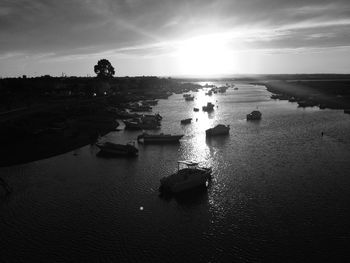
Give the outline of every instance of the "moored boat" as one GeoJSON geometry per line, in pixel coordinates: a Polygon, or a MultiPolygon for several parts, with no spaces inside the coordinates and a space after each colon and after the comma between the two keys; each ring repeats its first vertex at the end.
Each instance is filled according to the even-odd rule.
{"type": "Polygon", "coordinates": [[[163,193],[178,193],[198,187],[207,185],[207,184],[211,177],[212,169],[210,168],[198,167],[199,163],[191,161],[178,161],[178,168],[177,172],[161,179],[160,180],[160,186],[159,190],[163,193]],[[184,165],[185,168],[180,169],[180,165],[184,165]]]}
{"type": "Polygon", "coordinates": [[[181,120],[181,124],[190,124],[192,120],[192,118],[189,118],[181,120]]]}
{"type": "Polygon", "coordinates": [[[164,133],[156,134],[149,134],[144,132],[144,133],[140,135],[137,137],[137,141],[143,141],[143,143],[178,143],[179,141],[184,135],[180,135],[162,134],[164,133]]]}
{"type": "Polygon", "coordinates": [[[193,111],[198,112],[199,110],[199,108],[195,108],[197,107],[193,108],[193,111]]]}
{"type": "Polygon", "coordinates": [[[143,130],[152,129],[159,129],[161,125],[161,121],[162,119],[161,115],[157,114],[153,115],[142,115],[141,117],[132,119],[130,120],[123,120],[126,129],[140,130],[145,129],[143,130]]]}
{"type": "Polygon", "coordinates": [[[215,105],[210,102],[208,102],[207,105],[202,107],[202,110],[205,111],[209,112],[215,109],[214,108],[215,105]]]}
{"type": "Polygon", "coordinates": [[[160,124],[156,122],[145,122],[138,120],[123,120],[123,121],[125,125],[125,129],[134,130],[145,130],[160,129],[160,124]]]}
{"type": "Polygon", "coordinates": [[[213,128],[207,129],[206,132],[206,136],[210,136],[225,135],[229,134],[230,127],[229,125],[225,126],[225,125],[220,124],[218,125],[213,128]]]}
{"type": "Polygon", "coordinates": [[[262,113],[259,111],[255,110],[253,111],[249,114],[247,114],[247,120],[260,120],[262,116],[262,113]]]}
{"type": "Polygon", "coordinates": [[[193,96],[188,96],[184,98],[186,99],[184,100],[189,101],[193,101],[195,97],[193,96]]]}
{"type": "Polygon", "coordinates": [[[138,150],[134,145],[130,144],[122,145],[124,144],[118,144],[110,142],[106,142],[102,143],[96,143],[96,145],[101,151],[102,152],[107,154],[120,155],[134,156],[138,154],[138,150]]]}

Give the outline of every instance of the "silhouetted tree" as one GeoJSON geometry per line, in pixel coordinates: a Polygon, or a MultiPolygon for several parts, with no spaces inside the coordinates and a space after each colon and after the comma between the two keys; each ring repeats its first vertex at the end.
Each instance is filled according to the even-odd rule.
{"type": "Polygon", "coordinates": [[[94,71],[97,75],[98,78],[112,78],[115,73],[114,67],[111,64],[107,59],[102,59],[98,61],[97,65],[94,66],[94,71]]]}

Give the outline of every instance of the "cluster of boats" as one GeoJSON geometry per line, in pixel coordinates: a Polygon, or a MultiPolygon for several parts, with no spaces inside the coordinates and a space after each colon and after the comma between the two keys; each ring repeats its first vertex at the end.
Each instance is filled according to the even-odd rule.
{"type": "MultiPolygon", "coordinates": [[[[214,94],[219,93],[225,93],[230,86],[227,82],[226,85],[218,87],[214,86],[216,85],[210,85],[211,89],[206,92],[205,95],[209,95],[210,97],[214,92],[214,94]]],[[[210,87],[208,86],[207,86],[205,87],[210,87]]],[[[232,87],[234,86],[233,84],[232,87]]]]}
{"type": "MultiPolygon", "coordinates": [[[[200,186],[207,185],[212,175],[212,168],[200,167],[198,162],[190,161],[178,161],[178,168],[176,172],[168,176],[164,177],[160,180],[160,189],[161,193],[171,193],[175,194],[200,186]]],[[[126,129],[135,129],[139,130],[154,129],[160,128],[162,118],[159,114],[151,115],[141,115],[124,111],[120,111],[116,113],[123,118],[123,121],[126,129]]],[[[135,146],[135,143],[129,143],[125,145],[108,142],[96,143],[97,147],[104,153],[116,155],[133,156],[137,156],[139,151],[135,146]]],[[[177,143],[185,135],[158,134],[151,134],[144,132],[137,137],[137,141],[144,144],[151,143],[177,143]]],[[[210,128],[205,131],[207,137],[223,135],[228,135],[230,130],[230,125],[219,124],[214,127],[210,128]]],[[[247,115],[247,120],[261,120],[262,113],[256,110],[247,115]]],[[[214,110],[214,104],[208,101],[207,105],[203,106],[201,110],[208,112],[214,110]]],[[[214,86],[209,92],[219,91],[224,93],[228,87],[228,85],[218,88],[214,86]]],[[[193,118],[189,118],[181,120],[181,124],[190,124],[193,118]]],[[[189,94],[183,94],[185,100],[193,100],[195,97],[189,94]]],[[[200,110],[197,108],[193,108],[195,112],[200,110]]]]}
{"type": "Polygon", "coordinates": [[[184,94],[183,96],[185,99],[185,101],[193,101],[195,97],[193,95],[189,94],[184,94]]]}

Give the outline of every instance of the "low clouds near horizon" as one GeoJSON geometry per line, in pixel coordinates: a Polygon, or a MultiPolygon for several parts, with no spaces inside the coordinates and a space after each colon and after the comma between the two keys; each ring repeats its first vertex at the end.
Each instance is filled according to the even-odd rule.
{"type": "Polygon", "coordinates": [[[349,0],[331,1],[310,0],[306,1],[254,0],[235,1],[229,0],[181,0],[177,1],[165,0],[70,0],[55,1],[51,0],[0,0],[0,76],[16,76],[22,74],[49,74],[56,75],[63,71],[70,75],[80,75],[93,74],[93,64],[100,58],[105,57],[115,63],[118,75],[168,75],[185,74],[176,60],[177,51],[182,44],[192,38],[210,37],[224,43],[228,50],[235,54],[235,65],[227,67],[227,73],[309,73],[313,72],[350,73],[350,30],[350,4],[349,0]],[[282,67],[271,65],[262,66],[267,57],[271,59],[271,63],[283,63],[282,67]],[[319,65],[325,59],[324,63],[330,65],[319,65]],[[298,60],[302,66],[297,66],[298,60]]]}

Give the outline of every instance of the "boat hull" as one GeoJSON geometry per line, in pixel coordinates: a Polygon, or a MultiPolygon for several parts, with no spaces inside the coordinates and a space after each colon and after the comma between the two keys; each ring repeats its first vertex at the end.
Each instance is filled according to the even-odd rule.
{"type": "Polygon", "coordinates": [[[183,136],[184,135],[153,135],[143,134],[138,136],[138,141],[143,141],[143,143],[152,143],[156,144],[156,143],[160,144],[167,143],[178,143],[179,141],[183,136]]]}
{"type": "Polygon", "coordinates": [[[116,145],[112,146],[114,147],[97,144],[96,145],[100,150],[101,153],[110,155],[129,156],[137,156],[138,154],[138,149],[133,146],[129,145],[116,145]]]}
{"type": "Polygon", "coordinates": [[[198,187],[205,186],[206,186],[211,177],[211,169],[202,169],[202,171],[198,171],[198,173],[194,176],[183,177],[181,174],[181,176],[177,173],[161,179],[160,182],[161,182],[160,191],[163,193],[170,193],[175,194],[180,193],[191,190],[198,187]],[[183,179],[184,177],[187,179],[183,179]]]}

